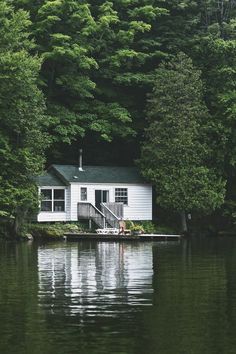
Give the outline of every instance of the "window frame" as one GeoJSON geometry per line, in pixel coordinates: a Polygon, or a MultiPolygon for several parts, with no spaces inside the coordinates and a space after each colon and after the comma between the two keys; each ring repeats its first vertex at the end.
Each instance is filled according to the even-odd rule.
{"type": "Polygon", "coordinates": [[[41,189],[40,187],[39,193],[41,197],[40,204],[40,212],[45,213],[65,213],[66,211],[66,188],[54,187],[42,187],[41,189]],[[51,199],[43,199],[42,196],[42,191],[45,190],[50,190],[51,192],[51,199]],[[42,202],[47,202],[45,201],[51,202],[51,209],[50,211],[44,210],[42,210],[42,202]],[[58,211],[59,210],[55,210],[55,202],[63,202],[64,204],[64,210],[58,211]],[[55,191],[58,191],[56,190],[64,191],[64,199],[61,199],[55,198],[55,191]]]}
{"type": "Polygon", "coordinates": [[[115,188],[115,203],[123,203],[123,205],[128,206],[129,199],[128,196],[128,190],[127,186],[126,188],[121,188],[117,187],[119,188],[115,188]],[[122,193],[126,193],[124,194],[122,196],[122,193]],[[119,191],[119,195],[118,193],[119,191]],[[118,201],[117,199],[118,197],[118,201]]]}
{"type": "Polygon", "coordinates": [[[88,200],[88,188],[86,187],[80,187],[80,201],[83,202],[87,202],[88,200]],[[82,195],[82,189],[85,190],[85,195],[86,199],[83,199],[82,197],[83,193],[82,195]]]}

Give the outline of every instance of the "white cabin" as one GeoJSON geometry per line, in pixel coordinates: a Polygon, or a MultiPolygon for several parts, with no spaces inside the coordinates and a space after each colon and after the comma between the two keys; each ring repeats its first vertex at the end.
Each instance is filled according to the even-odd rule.
{"type": "Polygon", "coordinates": [[[130,167],[83,166],[83,169],[73,165],[52,165],[44,176],[39,177],[39,188],[41,196],[40,201],[40,211],[37,217],[38,222],[62,222],[77,221],[81,219],[88,219],[92,220],[100,227],[108,226],[115,227],[119,220],[152,220],[152,186],[144,181],[136,168],[130,167]]]}

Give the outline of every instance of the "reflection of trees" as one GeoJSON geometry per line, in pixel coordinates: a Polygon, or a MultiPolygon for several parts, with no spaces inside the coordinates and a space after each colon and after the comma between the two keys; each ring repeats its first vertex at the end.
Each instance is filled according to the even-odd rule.
{"type": "Polygon", "coordinates": [[[222,248],[227,256],[225,262],[226,275],[227,293],[227,306],[226,311],[228,323],[227,330],[228,334],[231,339],[231,347],[235,349],[236,347],[236,339],[235,335],[236,323],[236,245],[235,240],[231,239],[227,239],[227,244],[229,244],[229,247],[226,247],[222,240],[222,248]]]}
{"type": "Polygon", "coordinates": [[[225,239],[218,241],[208,239],[180,243],[136,244],[92,243],[86,242],[70,244],[49,244],[39,247],[24,243],[14,244],[0,243],[0,277],[1,281],[0,294],[0,353],[29,354],[75,354],[102,354],[107,353],[148,354],[197,354],[201,353],[216,354],[234,354],[236,343],[235,335],[236,321],[236,284],[235,280],[236,260],[236,243],[225,239]],[[154,306],[141,306],[146,304],[154,306]]]}
{"type": "Polygon", "coordinates": [[[140,244],[136,247],[134,244],[110,243],[88,243],[79,243],[65,244],[65,246],[39,248],[38,255],[39,283],[39,300],[42,306],[50,306],[50,310],[54,313],[63,309],[66,313],[71,314],[102,315],[112,316],[119,315],[122,306],[140,305],[144,303],[150,304],[150,294],[152,291],[152,246],[149,244],[140,244]]]}
{"type": "MultiPolygon", "coordinates": [[[[153,252],[154,264],[154,307],[153,316],[148,318],[147,322],[150,332],[150,347],[146,351],[150,353],[180,354],[187,353],[197,354],[202,353],[231,353],[230,348],[230,342],[232,339],[228,331],[227,306],[230,302],[229,288],[226,280],[225,253],[226,249],[222,248],[220,243],[210,239],[205,241],[197,240],[184,240],[182,245],[173,245],[164,247],[154,248],[153,252]]],[[[234,289],[233,293],[235,294],[235,278],[234,281],[234,289]]],[[[229,274],[234,274],[231,269],[229,274]]],[[[236,318],[234,312],[234,322],[236,318]]],[[[232,305],[230,307],[232,311],[232,305]]]]}
{"type": "MultiPolygon", "coordinates": [[[[0,353],[29,353],[29,348],[33,348],[32,354],[41,354],[41,341],[43,342],[47,333],[45,329],[45,323],[38,309],[37,293],[38,289],[37,257],[37,253],[33,244],[27,243],[12,243],[0,242],[0,278],[1,282],[0,291],[0,353]]],[[[45,340],[45,352],[47,352],[47,343],[45,340]]]]}

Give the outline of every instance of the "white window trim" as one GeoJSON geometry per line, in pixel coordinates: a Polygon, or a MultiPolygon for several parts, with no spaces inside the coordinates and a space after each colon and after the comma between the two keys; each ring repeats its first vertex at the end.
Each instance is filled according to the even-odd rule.
{"type": "Polygon", "coordinates": [[[79,198],[80,196],[79,200],[80,198],[80,202],[88,202],[88,188],[85,186],[81,186],[79,190],[79,195],[80,193],[79,198]],[[83,189],[81,188],[86,189],[86,200],[82,200],[81,195],[82,197],[81,189],[83,189]]]}
{"type": "Polygon", "coordinates": [[[127,203],[125,203],[123,202],[124,207],[128,207],[129,205],[129,188],[127,187],[115,187],[114,190],[114,200],[116,203],[116,189],[126,189],[127,191],[127,203]]]}
{"type": "MultiPolygon", "coordinates": [[[[42,211],[41,208],[41,203],[42,199],[40,202],[39,209],[40,207],[40,213],[58,213],[63,214],[61,213],[66,213],[67,207],[67,202],[66,204],[67,196],[67,189],[63,187],[55,187],[47,186],[49,187],[44,186],[46,187],[40,187],[39,190],[39,197],[41,194],[41,190],[48,190],[48,189],[52,190],[52,200],[49,201],[52,201],[52,208],[54,209],[54,190],[64,190],[64,204],[65,206],[64,211],[53,211],[55,210],[47,211],[42,211]]],[[[55,201],[63,201],[57,199],[55,201]]]]}

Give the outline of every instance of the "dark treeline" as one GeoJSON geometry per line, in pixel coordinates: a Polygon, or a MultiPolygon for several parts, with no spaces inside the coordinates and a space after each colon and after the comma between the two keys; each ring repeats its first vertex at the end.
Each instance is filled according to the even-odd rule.
{"type": "Polygon", "coordinates": [[[186,225],[185,212],[203,217],[217,210],[219,215],[228,217],[227,222],[232,225],[235,209],[236,114],[236,0],[118,0],[114,1],[92,0],[2,0],[0,4],[0,216],[12,219],[15,228],[25,215],[37,207],[37,191],[31,177],[39,174],[51,163],[77,163],[79,147],[84,149],[84,163],[89,164],[130,165],[137,161],[143,174],[156,186],[158,203],[163,207],[181,214],[184,229],[186,225]]]}

